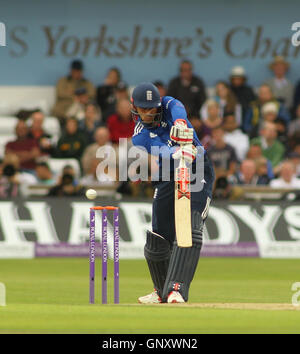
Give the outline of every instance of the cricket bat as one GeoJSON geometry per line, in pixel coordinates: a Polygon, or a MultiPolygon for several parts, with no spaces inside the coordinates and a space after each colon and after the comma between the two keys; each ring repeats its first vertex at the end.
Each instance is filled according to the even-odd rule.
{"type": "Polygon", "coordinates": [[[191,218],[191,203],[190,180],[190,168],[187,167],[183,158],[180,159],[179,167],[176,168],[175,173],[175,223],[177,243],[179,247],[192,247],[192,241],[191,218]]]}

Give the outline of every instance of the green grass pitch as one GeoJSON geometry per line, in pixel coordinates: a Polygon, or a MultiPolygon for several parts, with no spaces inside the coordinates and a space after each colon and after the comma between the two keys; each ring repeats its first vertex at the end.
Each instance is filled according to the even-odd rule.
{"type": "MultiPolygon", "coordinates": [[[[300,309],[291,305],[292,294],[291,285],[300,281],[299,260],[286,260],[227,258],[202,258],[199,263],[196,275],[191,287],[189,305],[141,305],[137,304],[137,298],[152,291],[148,270],[144,260],[120,260],[120,305],[100,305],[100,278],[101,262],[97,259],[96,268],[96,289],[97,305],[88,305],[88,260],[80,258],[54,258],[28,260],[0,260],[0,282],[5,283],[7,295],[7,305],[0,308],[0,333],[214,333],[300,333],[300,309]]],[[[110,261],[108,283],[109,301],[113,299],[113,265],[110,261]]]]}

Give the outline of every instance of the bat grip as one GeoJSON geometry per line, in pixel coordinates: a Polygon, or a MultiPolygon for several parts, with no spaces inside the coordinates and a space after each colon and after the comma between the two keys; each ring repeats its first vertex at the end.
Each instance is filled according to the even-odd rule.
{"type": "MultiPolygon", "coordinates": [[[[181,156],[179,164],[179,168],[186,168],[186,165],[185,160],[183,156],[181,156]]],[[[184,142],[180,144],[181,149],[184,145],[186,145],[184,142]]]]}

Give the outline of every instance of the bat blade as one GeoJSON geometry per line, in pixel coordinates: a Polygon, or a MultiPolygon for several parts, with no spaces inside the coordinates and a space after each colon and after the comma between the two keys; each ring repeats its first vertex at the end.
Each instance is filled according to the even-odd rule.
{"type": "Polygon", "coordinates": [[[179,166],[181,167],[176,168],[175,175],[175,223],[177,243],[179,247],[192,247],[192,241],[191,218],[191,209],[190,176],[190,169],[184,166],[179,166]]]}

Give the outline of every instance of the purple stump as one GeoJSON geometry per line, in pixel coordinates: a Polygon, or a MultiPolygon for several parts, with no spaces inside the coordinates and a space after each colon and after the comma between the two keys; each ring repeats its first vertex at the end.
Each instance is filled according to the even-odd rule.
{"type": "Polygon", "coordinates": [[[107,265],[108,256],[107,235],[107,210],[103,209],[102,212],[102,304],[107,304],[107,265]]]}
{"type": "Polygon", "coordinates": [[[89,283],[89,300],[90,304],[94,304],[95,302],[95,211],[92,209],[90,209],[90,222],[89,253],[90,272],[89,283]]]}
{"type": "Polygon", "coordinates": [[[119,304],[119,210],[115,209],[113,214],[114,220],[114,302],[115,304],[119,304]]]}

